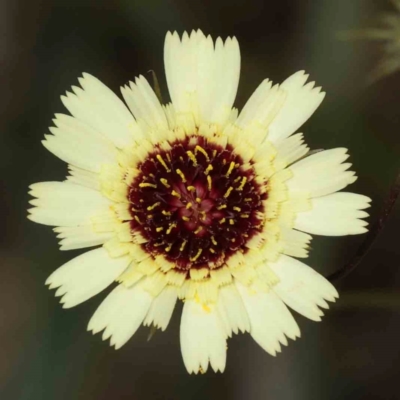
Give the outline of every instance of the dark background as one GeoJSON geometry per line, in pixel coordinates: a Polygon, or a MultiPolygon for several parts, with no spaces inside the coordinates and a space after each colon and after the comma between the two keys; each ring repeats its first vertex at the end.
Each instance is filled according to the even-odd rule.
{"type": "MultiPolygon", "coordinates": [[[[400,162],[400,72],[371,85],[366,85],[367,75],[380,59],[379,43],[338,41],[337,32],[369,25],[380,12],[395,10],[387,0],[296,0],[176,1],[128,0],[102,1],[0,0],[0,108],[1,224],[0,331],[0,399],[9,400],[209,399],[294,400],[399,399],[400,305],[399,239],[400,206],[396,207],[383,232],[357,270],[336,284],[342,296],[319,325],[296,315],[303,337],[290,345],[276,358],[269,356],[247,335],[235,336],[229,343],[227,368],[224,374],[208,373],[204,376],[189,376],[183,366],[179,346],[179,306],[166,333],[157,333],[150,342],[146,341],[148,329],[143,327],[119,352],[85,331],[89,319],[105,293],[71,310],[63,310],[44,284],[46,276],[80,251],[59,252],[52,229],[29,222],[26,218],[28,184],[45,180],[63,180],[67,166],[45,150],[41,142],[55,112],[65,112],[60,97],[83,71],[92,73],[114,90],[139,74],[154,69],[166,94],[162,54],[164,37],[167,30],[188,30],[199,28],[214,36],[236,35],[241,45],[242,72],[236,106],[241,107],[258,84],[267,76],[278,83],[297,70],[306,69],[328,94],[321,107],[302,129],[312,148],[349,147],[352,165],[360,177],[350,190],[373,197],[370,221],[375,221],[400,162]]],[[[363,236],[338,238],[315,238],[308,263],[325,275],[341,267],[355,252],[363,236]]]]}

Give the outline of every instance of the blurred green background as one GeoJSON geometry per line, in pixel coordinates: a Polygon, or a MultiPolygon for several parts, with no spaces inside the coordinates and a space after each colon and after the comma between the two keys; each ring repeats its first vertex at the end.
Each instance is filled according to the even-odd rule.
{"type": "MultiPolygon", "coordinates": [[[[86,331],[87,322],[106,292],[72,310],[63,310],[44,284],[46,276],[80,251],[60,252],[52,230],[26,220],[27,186],[37,181],[64,180],[67,166],[44,149],[40,142],[55,112],[65,112],[60,97],[83,71],[92,73],[115,91],[129,80],[152,69],[156,71],[167,98],[162,55],[166,30],[184,31],[199,28],[215,37],[235,35],[241,44],[242,72],[236,106],[241,107],[258,84],[267,77],[278,83],[297,70],[304,69],[326,90],[327,96],[320,108],[302,129],[311,148],[347,147],[359,179],[350,189],[373,197],[370,222],[376,218],[400,163],[400,72],[371,85],[366,85],[367,76],[378,60],[380,53],[378,43],[338,41],[337,32],[369,25],[380,11],[394,11],[388,0],[282,0],[278,1],[254,0],[219,1],[151,0],[59,0],[1,0],[0,5],[1,144],[0,149],[1,183],[0,210],[2,224],[0,298],[0,399],[7,400],[209,399],[294,400],[400,399],[398,385],[400,366],[400,205],[396,207],[383,232],[357,270],[336,284],[342,296],[319,325],[296,315],[303,337],[290,345],[276,358],[269,356],[247,335],[239,335],[229,341],[228,364],[224,374],[187,375],[182,362],[179,347],[180,306],[165,333],[158,333],[147,343],[148,328],[142,328],[127,345],[117,352],[86,331]]],[[[315,238],[308,263],[325,275],[341,267],[353,254],[364,239],[360,237],[315,238]]]]}

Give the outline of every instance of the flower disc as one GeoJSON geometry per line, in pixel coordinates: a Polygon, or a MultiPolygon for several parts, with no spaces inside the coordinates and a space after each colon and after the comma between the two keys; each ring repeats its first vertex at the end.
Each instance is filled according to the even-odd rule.
{"type": "Polygon", "coordinates": [[[147,159],[137,167],[141,172],[130,185],[129,197],[133,219],[131,223],[133,230],[140,229],[142,234],[148,241],[142,245],[145,250],[153,255],[163,254],[169,261],[174,262],[178,270],[186,271],[191,268],[208,266],[213,269],[220,267],[230,255],[238,251],[245,252],[245,243],[256,233],[260,231],[262,224],[263,201],[268,197],[254,181],[255,173],[253,168],[248,162],[245,166],[243,161],[230,145],[223,147],[208,142],[201,136],[192,136],[172,144],[168,150],[157,149],[148,155],[147,159]]]}

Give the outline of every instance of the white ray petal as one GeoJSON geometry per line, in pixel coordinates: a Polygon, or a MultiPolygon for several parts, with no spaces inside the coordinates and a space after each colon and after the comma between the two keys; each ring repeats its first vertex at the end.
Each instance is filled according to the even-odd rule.
{"type": "Polygon", "coordinates": [[[332,236],[353,235],[367,232],[366,224],[368,223],[361,219],[369,216],[366,212],[360,211],[370,206],[371,199],[365,196],[357,194],[344,192],[340,192],[312,199],[312,209],[305,212],[298,213],[295,222],[294,228],[310,233],[321,235],[332,236]]]}
{"type": "MultiPolygon", "coordinates": [[[[277,85],[272,86],[272,82],[268,80],[264,80],[258,87],[245,105],[236,122],[237,125],[244,128],[254,125],[263,126],[265,133],[264,137],[257,138],[257,140],[262,140],[267,136],[269,127],[271,123],[276,117],[285,103],[285,99],[288,94],[277,85]]],[[[257,146],[251,138],[248,139],[257,146]]]]}
{"type": "Polygon", "coordinates": [[[168,129],[168,124],[167,119],[164,111],[156,95],[146,79],[141,75],[135,79],[135,83],[130,82],[129,85],[121,88],[122,94],[131,111],[137,120],[144,120],[151,128],[168,129]]]}
{"type": "Polygon", "coordinates": [[[276,157],[274,161],[275,168],[278,170],[282,169],[289,165],[293,163],[302,157],[306,155],[309,150],[308,146],[304,142],[302,133],[298,133],[281,141],[276,147],[277,153],[276,157]]]}
{"type": "Polygon", "coordinates": [[[164,331],[167,327],[171,318],[177,299],[177,289],[171,286],[167,286],[154,300],[149,310],[144,322],[144,325],[150,326],[152,324],[158,328],[164,331]]]}
{"type": "Polygon", "coordinates": [[[250,319],[250,334],[259,345],[266,351],[274,356],[281,351],[281,344],[287,345],[287,341],[285,335],[294,340],[296,337],[300,337],[300,331],[296,322],[290,312],[285,305],[273,291],[266,293],[253,288],[248,288],[237,282],[236,284],[242,297],[250,319]]]}
{"type": "Polygon", "coordinates": [[[57,236],[60,240],[59,244],[60,246],[60,250],[67,250],[78,249],[95,246],[103,244],[114,236],[116,234],[113,232],[97,232],[93,230],[92,226],[88,226],[68,227],[58,227],[53,229],[57,234],[57,236]]]}
{"type": "Polygon", "coordinates": [[[125,269],[130,261],[129,257],[111,258],[103,247],[85,253],[71,260],[59,268],[50,275],[46,282],[52,288],[61,287],[56,295],[64,294],[61,302],[64,308],[71,308],[85,301],[99,293],[112,283],[125,269]]]}
{"type": "Polygon", "coordinates": [[[309,118],[319,106],[324,98],[325,92],[320,92],[320,88],[314,88],[314,82],[306,83],[308,76],[303,71],[299,71],[291,76],[283,82],[280,86],[287,94],[286,99],[280,111],[269,127],[268,140],[275,144],[295,133],[309,118]]]}
{"type": "Polygon", "coordinates": [[[108,212],[111,202],[97,191],[90,188],[67,182],[40,182],[30,186],[30,194],[37,199],[29,201],[34,207],[29,210],[30,214],[28,218],[36,222],[47,225],[56,226],[70,226],[87,225],[91,223],[90,218],[99,214],[108,212]]]}
{"type": "Polygon", "coordinates": [[[303,159],[291,165],[289,168],[292,173],[292,177],[285,182],[290,192],[295,193],[305,193],[312,197],[317,197],[326,195],[340,190],[352,183],[356,180],[355,173],[351,171],[347,171],[352,165],[348,163],[342,163],[348,158],[347,149],[341,148],[337,148],[319,152],[303,159]]]}
{"type": "Polygon", "coordinates": [[[323,314],[317,305],[324,304],[323,300],[334,301],[338,297],[338,293],[332,284],[310,267],[296,259],[281,254],[279,258],[275,263],[268,263],[268,265],[278,277],[280,281],[273,289],[276,294],[290,307],[299,313],[308,318],[315,321],[320,321],[323,314]]]}
{"type": "Polygon", "coordinates": [[[308,257],[308,252],[309,244],[312,240],[312,236],[294,229],[291,229],[285,226],[280,226],[280,235],[281,243],[283,247],[283,253],[292,256],[300,258],[304,258],[308,257]]]}
{"type": "Polygon", "coordinates": [[[45,135],[45,140],[41,142],[48,150],[64,161],[82,169],[94,172],[99,172],[102,164],[115,163],[117,158],[117,150],[113,143],[97,132],[86,123],[68,115],[56,114],[56,118],[53,123],[57,126],[49,128],[52,135],[45,135]]]}
{"type": "Polygon", "coordinates": [[[217,310],[215,306],[205,306],[193,300],[187,300],[184,304],[182,315],[180,331],[180,338],[182,354],[185,366],[189,373],[197,373],[200,371],[206,372],[209,362],[214,371],[224,371],[226,362],[226,336],[224,327],[217,310]]]}
{"type": "Polygon", "coordinates": [[[134,334],[142,323],[151,305],[153,298],[148,292],[143,289],[140,282],[132,287],[127,288],[123,285],[120,285],[111,292],[101,304],[96,311],[89,322],[88,329],[93,331],[93,333],[97,333],[104,329],[103,340],[110,338],[110,344],[118,349],[124,345],[134,334]]]}
{"type": "Polygon", "coordinates": [[[239,331],[247,333],[250,329],[250,324],[247,312],[245,308],[241,297],[234,285],[228,285],[220,287],[217,308],[226,327],[227,334],[230,338],[233,332],[238,335],[239,331]]]}
{"type": "Polygon", "coordinates": [[[210,36],[207,37],[199,30],[192,32],[190,36],[185,32],[180,39],[176,31],[172,34],[168,32],[165,40],[164,53],[164,60],[168,86],[172,102],[177,113],[191,113],[202,121],[223,124],[229,118],[237,90],[240,72],[240,50],[236,38],[228,38],[224,44],[219,37],[214,44],[210,36]]]}
{"type": "Polygon", "coordinates": [[[84,72],[83,78],[78,79],[83,89],[77,87],[73,87],[74,94],[67,92],[67,95],[61,97],[63,103],[72,115],[79,120],[86,123],[107,138],[119,148],[132,144],[133,140],[141,137],[142,133],[134,118],[122,101],[106,86],[96,78],[84,72]]]}
{"type": "Polygon", "coordinates": [[[68,182],[87,187],[95,190],[100,191],[100,187],[99,174],[97,173],[91,172],[87,170],[76,167],[72,165],[68,166],[70,176],[67,176],[67,180],[68,182]]]}

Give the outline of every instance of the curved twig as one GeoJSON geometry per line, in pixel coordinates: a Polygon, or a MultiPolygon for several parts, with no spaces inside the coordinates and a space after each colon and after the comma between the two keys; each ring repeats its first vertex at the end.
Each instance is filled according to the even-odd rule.
{"type": "Polygon", "coordinates": [[[400,171],[390,189],[389,195],[385,202],[377,220],[375,222],[371,227],[364,240],[350,261],[341,268],[326,277],[331,282],[338,280],[346,276],[354,270],[359,265],[361,261],[368,252],[384,227],[385,224],[400,193],[400,171]]]}

